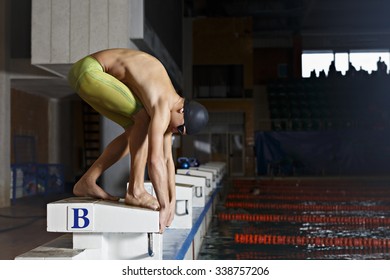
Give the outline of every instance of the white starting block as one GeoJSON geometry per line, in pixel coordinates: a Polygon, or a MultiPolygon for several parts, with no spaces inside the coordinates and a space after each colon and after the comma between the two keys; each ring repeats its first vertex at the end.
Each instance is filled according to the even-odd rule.
{"type": "Polygon", "coordinates": [[[159,232],[159,212],[141,208],[129,206],[122,201],[116,202],[106,201],[89,198],[74,197],[47,204],[47,230],[50,232],[62,232],[72,234],[71,248],[61,248],[52,244],[48,246],[43,245],[16,258],[19,259],[53,258],[54,253],[56,259],[109,259],[144,260],[149,259],[158,260],[162,260],[162,236],[159,232]],[[55,252],[51,252],[51,247],[55,252]],[[70,255],[70,251],[75,253],[70,255]]]}
{"type": "Polygon", "coordinates": [[[192,228],[192,215],[193,211],[192,206],[193,208],[192,202],[194,189],[194,185],[190,184],[182,184],[176,183],[176,203],[175,216],[171,225],[170,228],[175,229],[188,229],[192,228]]]}
{"type": "MultiPolygon", "coordinates": [[[[175,216],[171,225],[170,228],[175,229],[187,229],[192,227],[192,214],[193,200],[194,194],[196,190],[194,185],[190,183],[176,183],[176,199],[175,216]]],[[[150,181],[146,181],[144,184],[146,190],[151,194],[155,196],[154,188],[150,181]]]]}
{"type": "MultiPolygon", "coordinates": [[[[176,212],[172,225],[163,234],[159,234],[159,212],[137,207],[128,206],[124,203],[123,199],[117,202],[107,201],[90,198],[75,197],[54,202],[47,205],[47,231],[52,232],[65,232],[62,236],[17,257],[18,260],[39,259],[96,260],[100,259],[133,260],[156,260],[169,259],[196,259],[215,210],[215,206],[218,200],[215,177],[217,172],[224,174],[225,164],[211,162],[199,169],[178,169],[176,176],[176,212]]],[[[155,195],[154,189],[151,182],[145,182],[145,188],[150,194],[155,195]]]]}
{"type": "Polygon", "coordinates": [[[214,177],[212,172],[209,170],[204,171],[200,170],[190,169],[177,169],[176,172],[178,174],[184,175],[195,176],[205,177],[206,179],[206,189],[205,193],[206,197],[210,195],[216,187],[216,182],[213,177],[214,177]]]}
{"type": "Polygon", "coordinates": [[[221,182],[222,178],[218,171],[219,168],[218,167],[203,165],[201,165],[197,167],[190,167],[190,169],[192,169],[202,171],[208,171],[213,173],[213,177],[216,182],[217,186],[221,182]]]}
{"type": "Polygon", "coordinates": [[[224,162],[207,162],[201,165],[202,166],[210,166],[218,168],[218,171],[222,178],[224,177],[227,172],[226,168],[227,170],[226,163],[224,162]]]}
{"type": "Polygon", "coordinates": [[[217,166],[222,168],[226,168],[226,162],[220,161],[212,161],[208,162],[204,162],[203,164],[206,165],[210,165],[217,166]]]}
{"type": "Polygon", "coordinates": [[[195,207],[203,207],[205,206],[206,196],[205,194],[206,190],[205,191],[206,185],[206,179],[205,177],[195,176],[184,175],[180,174],[176,174],[175,176],[175,180],[177,184],[188,184],[193,185],[193,193],[192,206],[195,207]]]}

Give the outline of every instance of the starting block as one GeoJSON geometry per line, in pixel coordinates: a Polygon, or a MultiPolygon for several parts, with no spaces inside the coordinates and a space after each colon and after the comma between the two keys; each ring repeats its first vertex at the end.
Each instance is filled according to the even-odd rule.
{"type": "Polygon", "coordinates": [[[226,173],[226,164],[222,162],[209,162],[199,165],[200,168],[211,168],[216,170],[217,172],[217,177],[218,183],[222,183],[221,182],[226,173]]]}
{"type": "Polygon", "coordinates": [[[207,171],[212,172],[213,176],[213,180],[215,181],[217,185],[221,183],[222,178],[219,173],[218,171],[218,167],[202,165],[201,165],[197,167],[190,167],[190,169],[192,169],[202,171],[207,171]]]}
{"type": "Polygon", "coordinates": [[[176,203],[175,216],[171,225],[170,228],[175,229],[190,229],[192,226],[192,213],[193,211],[192,206],[193,193],[194,189],[194,185],[190,184],[180,184],[176,183],[176,203]]]}
{"type": "MultiPolygon", "coordinates": [[[[123,199],[116,202],[89,198],[74,197],[47,204],[47,232],[64,232],[62,236],[56,239],[16,257],[17,260],[47,259],[80,260],[97,260],[101,259],[130,260],[196,259],[202,243],[211,222],[218,198],[218,191],[216,187],[215,172],[223,171],[226,165],[210,163],[210,167],[205,166],[202,170],[188,169],[178,169],[176,175],[176,210],[173,222],[169,228],[163,234],[159,234],[159,212],[137,207],[126,205],[123,199]]],[[[145,188],[150,194],[155,195],[154,189],[150,181],[144,183],[145,188]]]]}
{"type": "Polygon", "coordinates": [[[159,232],[159,212],[141,208],[129,206],[122,201],[115,202],[99,200],[91,198],[74,197],[47,204],[47,231],[52,232],[64,232],[72,235],[72,242],[68,242],[68,247],[60,248],[52,243],[47,246],[44,245],[22,255],[16,259],[35,259],[37,255],[41,255],[43,259],[48,258],[41,252],[46,251],[46,256],[52,256],[50,247],[55,251],[56,259],[116,259],[139,260],[151,259],[156,260],[162,259],[162,236],[159,232]],[[75,253],[69,255],[70,251],[75,253]],[[63,255],[60,249],[63,249],[63,255]]]}
{"type": "Polygon", "coordinates": [[[176,172],[176,174],[186,175],[193,176],[205,177],[206,179],[206,184],[205,193],[206,197],[210,195],[216,187],[216,183],[214,179],[213,181],[213,173],[209,170],[203,171],[205,170],[187,169],[177,169],[176,172]]]}
{"type": "Polygon", "coordinates": [[[199,166],[209,167],[207,166],[209,166],[217,168],[218,172],[219,173],[221,178],[223,178],[227,172],[226,162],[219,162],[215,161],[217,162],[207,162],[199,166]]]}
{"type": "Polygon", "coordinates": [[[188,184],[193,185],[193,197],[192,206],[195,207],[204,207],[206,199],[205,200],[206,177],[192,176],[179,174],[175,174],[175,179],[176,183],[183,184],[188,184]]]}
{"type": "MultiPolygon", "coordinates": [[[[196,190],[194,185],[190,183],[176,183],[176,199],[175,216],[171,225],[170,228],[175,229],[187,229],[192,227],[192,214],[193,200],[194,194],[196,190]]],[[[150,181],[146,181],[144,184],[145,189],[152,195],[156,196],[154,190],[152,183],[150,181]]]]}

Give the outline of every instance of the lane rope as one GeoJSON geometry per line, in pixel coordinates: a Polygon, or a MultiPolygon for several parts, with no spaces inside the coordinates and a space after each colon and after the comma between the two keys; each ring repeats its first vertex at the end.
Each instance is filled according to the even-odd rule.
{"type": "Polygon", "coordinates": [[[390,197],[381,196],[379,197],[367,197],[351,196],[347,197],[341,196],[335,196],[331,197],[322,195],[314,196],[303,195],[299,194],[295,195],[287,195],[283,194],[277,195],[261,195],[245,194],[231,193],[226,196],[226,199],[231,200],[235,199],[258,200],[275,200],[300,201],[304,200],[305,201],[324,201],[328,202],[335,201],[346,201],[344,200],[353,201],[367,201],[386,202],[390,202],[390,197]]]}
{"type": "Polygon", "coordinates": [[[330,205],[300,204],[286,204],[266,203],[248,202],[232,201],[228,201],[223,205],[227,208],[257,209],[261,209],[278,210],[306,211],[336,211],[334,212],[343,211],[390,211],[390,206],[378,205],[330,205]]]}
{"type": "Polygon", "coordinates": [[[242,244],[250,244],[273,245],[282,245],[305,246],[333,247],[360,248],[390,248],[390,239],[368,238],[337,237],[315,237],[297,236],[275,235],[242,234],[237,233],[235,236],[235,243],[242,244]]]}
{"type": "Polygon", "coordinates": [[[219,213],[217,217],[221,220],[233,220],[237,221],[260,222],[271,222],[275,223],[279,222],[300,223],[306,223],[347,224],[363,225],[372,226],[386,226],[390,225],[390,218],[382,217],[371,217],[349,216],[326,216],[304,215],[287,215],[265,214],[258,214],[236,213],[219,213]]]}

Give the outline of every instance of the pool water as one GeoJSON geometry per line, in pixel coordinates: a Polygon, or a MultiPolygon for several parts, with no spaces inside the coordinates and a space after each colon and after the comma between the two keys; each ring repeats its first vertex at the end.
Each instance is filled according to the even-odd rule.
{"type": "Polygon", "coordinates": [[[220,260],[227,259],[231,260],[270,259],[296,259],[301,260],[316,259],[390,259],[390,184],[384,181],[364,183],[360,180],[311,180],[307,182],[300,180],[298,184],[296,179],[278,181],[274,180],[266,180],[240,179],[229,182],[220,192],[220,199],[211,224],[206,236],[198,258],[204,260],[220,260]]]}

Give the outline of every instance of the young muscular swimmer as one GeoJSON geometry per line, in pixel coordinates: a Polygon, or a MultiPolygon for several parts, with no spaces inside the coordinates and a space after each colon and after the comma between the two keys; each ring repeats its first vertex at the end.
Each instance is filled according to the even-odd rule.
{"type": "Polygon", "coordinates": [[[109,194],[96,184],[98,177],[108,168],[130,152],[131,160],[129,186],[125,198],[125,203],[130,205],[143,207],[159,211],[160,232],[170,225],[174,216],[176,200],[175,185],[175,168],[172,153],[172,133],[189,134],[194,134],[200,131],[208,122],[208,112],[201,104],[191,100],[186,100],[177,94],[163,65],[154,57],[140,51],[125,49],[111,49],[98,52],[84,58],[75,63],[69,73],[68,78],[72,87],[79,95],[83,99],[97,111],[120,125],[124,128],[124,132],[112,141],[105,149],[101,155],[75,185],[73,191],[76,196],[86,196],[109,200],[116,200],[120,199],[109,194]],[[145,191],[144,184],[144,172],[147,164],[150,179],[154,187],[157,199],[145,191]]]}

